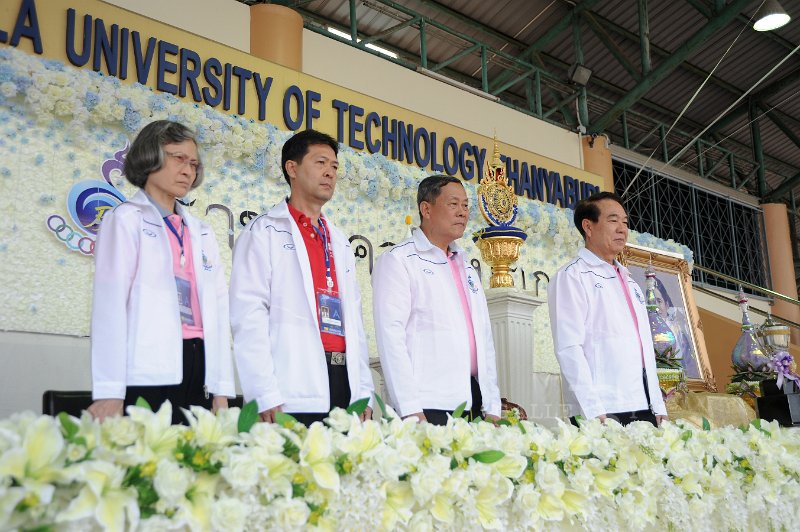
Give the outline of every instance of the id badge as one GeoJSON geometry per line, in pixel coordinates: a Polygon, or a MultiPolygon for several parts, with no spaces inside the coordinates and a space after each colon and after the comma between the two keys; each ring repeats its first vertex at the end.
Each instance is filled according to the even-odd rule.
{"type": "Polygon", "coordinates": [[[191,303],[191,285],[188,280],[180,277],[175,277],[175,280],[177,288],[177,293],[181,322],[186,325],[191,326],[195,326],[195,321],[192,310],[191,303]]]}
{"type": "Polygon", "coordinates": [[[317,291],[317,299],[319,311],[319,317],[320,331],[326,333],[332,334],[340,336],[344,336],[344,328],[341,301],[339,297],[329,292],[317,291]]]}

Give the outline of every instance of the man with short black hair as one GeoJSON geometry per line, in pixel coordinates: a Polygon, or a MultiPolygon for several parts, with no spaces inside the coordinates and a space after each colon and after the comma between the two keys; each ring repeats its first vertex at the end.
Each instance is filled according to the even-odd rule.
{"type": "Polygon", "coordinates": [[[412,236],[380,255],[373,272],[373,305],[377,344],[390,401],[400,416],[442,425],[461,403],[466,403],[465,414],[473,418],[483,417],[495,421],[499,418],[501,406],[496,371],[495,353],[487,305],[479,275],[468,262],[464,250],[455,242],[464,234],[469,216],[467,196],[461,181],[451,176],[435,175],[422,180],[418,189],[418,204],[421,223],[412,236]]]}
{"type": "Polygon", "coordinates": [[[551,280],[548,290],[548,303],[555,350],[561,368],[567,406],[574,423],[577,415],[604,420],[609,416],[624,424],[639,420],[659,425],[667,414],[656,374],[655,356],[643,292],[626,269],[615,259],[624,249],[628,234],[628,216],[620,197],[610,192],[602,192],[579,202],[574,213],[574,223],[586,242],[577,257],[561,268],[551,280]]]}
{"type": "MultiPolygon", "coordinates": [[[[277,412],[287,412],[306,425],[323,420],[334,407],[345,408],[357,400],[371,397],[373,387],[361,312],[361,297],[356,275],[354,255],[349,241],[320,210],[334,194],[338,168],[338,143],[328,135],[307,129],[291,137],[283,146],[281,162],[284,176],[291,189],[290,196],[250,222],[239,237],[234,250],[230,295],[234,351],[245,401],[256,400],[262,421],[273,422],[277,412]]],[[[371,417],[369,406],[362,418],[371,417]]]]}

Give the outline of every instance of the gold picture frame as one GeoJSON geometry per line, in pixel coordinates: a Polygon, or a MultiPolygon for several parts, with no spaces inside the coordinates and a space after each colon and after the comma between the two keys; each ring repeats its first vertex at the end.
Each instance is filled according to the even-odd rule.
{"type": "Polygon", "coordinates": [[[702,325],[692,291],[692,278],[688,263],[682,256],[627,243],[619,260],[629,269],[634,279],[646,292],[645,269],[651,264],[656,273],[656,281],[657,299],[663,316],[674,332],[678,341],[678,348],[682,351],[689,390],[717,392],[716,384],[711,368],[702,325]],[[690,351],[688,359],[686,351],[690,351]]]}

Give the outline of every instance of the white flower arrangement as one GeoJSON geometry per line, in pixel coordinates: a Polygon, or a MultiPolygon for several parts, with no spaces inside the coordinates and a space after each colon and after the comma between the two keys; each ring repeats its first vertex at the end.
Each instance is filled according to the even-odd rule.
{"type": "Polygon", "coordinates": [[[234,530],[293,529],[353,530],[432,529],[537,529],[642,530],[646,529],[707,530],[793,529],[800,517],[800,432],[762,421],[741,428],[727,427],[703,430],[677,422],[657,427],[639,422],[624,428],[614,422],[587,421],[579,428],[561,423],[555,432],[512,416],[498,425],[454,419],[442,427],[391,417],[361,423],[355,413],[337,409],[325,423],[306,428],[285,415],[280,424],[257,423],[254,404],[213,414],[195,406],[186,414],[191,426],[170,426],[171,406],[167,402],[156,414],[143,407],[129,407],[129,416],[99,425],[86,414],[79,419],[63,414],[56,418],[25,413],[0,421],[0,529],[64,528],[234,530]]]}

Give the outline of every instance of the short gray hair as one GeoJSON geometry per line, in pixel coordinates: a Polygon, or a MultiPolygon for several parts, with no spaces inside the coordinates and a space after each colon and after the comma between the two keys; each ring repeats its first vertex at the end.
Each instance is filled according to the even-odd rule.
{"type": "Polygon", "coordinates": [[[418,186],[417,201],[420,218],[422,218],[421,207],[422,202],[434,203],[441,193],[442,188],[451,183],[455,183],[460,184],[463,188],[463,182],[456,177],[442,174],[437,174],[426,177],[418,186]]]}
{"type": "MultiPolygon", "coordinates": [[[[159,120],[149,124],[140,131],[129,150],[124,162],[124,173],[129,182],[140,188],[144,188],[150,174],[159,170],[164,166],[165,154],[163,147],[167,144],[175,144],[190,140],[197,146],[197,142],[194,132],[182,124],[173,121],[159,120]]],[[[200,185],[203,179],[203,166],[198,152],[198,161],[199,165],[194,182],[190,188],[194,189],[200,185]]]]}

